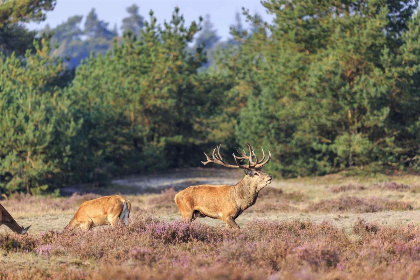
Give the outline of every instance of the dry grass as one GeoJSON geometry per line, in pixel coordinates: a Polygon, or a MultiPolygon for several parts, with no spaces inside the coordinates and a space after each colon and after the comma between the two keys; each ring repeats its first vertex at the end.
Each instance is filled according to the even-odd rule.
{"type": "Polygon", "coordinates": [[[21,225],[33,224],[28,235],[19,237],[5,227],[0,227],[0,279],[227,279],[420,279],[420,196],[418,184],[420,177],[410,176],[390,177],[364,180],[360,178],[331,175],[323,177],[276,181],[261,192],[255,205],[243,213],[236,221],[242,227],[240,231],[225,229],[223,222],[207,218],[198,220],[191,224],[182,223],[173,200],[176,191],[170,187],[157,194],[141,194],[125,195],[132,203],[132,213],[129,226],[116,228],[100,227],[88,232],[62,232],[81,202],[98,196],[94,194],[76,195],[65,198],[17,196],[1,202],[21,225]]]}

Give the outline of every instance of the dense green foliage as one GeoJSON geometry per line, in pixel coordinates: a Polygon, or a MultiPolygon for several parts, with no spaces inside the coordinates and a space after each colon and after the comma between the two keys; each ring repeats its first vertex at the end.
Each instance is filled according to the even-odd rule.
{"type": "Polygon", "coordinates": [[[81,62],[81,61],[89,57],[92,52],[104,54],[112,47],[112,39],[119,35],[116,29],[112,30],[108,27],[108,23],[98,18],[95,9],[92,9],[86,17],[82,27],[83,16],[73,16],[67,19],[66,21],[52,29],[47,25],[41,33],[44,34],[52,34],[51,43],[58,46],[53,55],[57,57],[61,57],[65,58],[69,68],[77,67],[81,62]]]}
{"type": "MultiPolygon", "coordinates": [[[[226,151],[249,142],[272,152],[272,162],[267,167],[285,176],[324,174],[353,167],[376,166],[420,168],[420,16],[414,13],[418,1],[367,0],[363,1],[306,1],[266,0],[262,4],[274,17],[273,23],[264,23],[258,15],[246,15],[252,24],[248,33],[237,14],[232,34],[236,41],[221,43],[209,19],[187,25],[177,8],[169,22],[159,25],[152,12],[148,21],[138,14],[138,7],[134,5],[127,9],[129,16],[123,20],[123,38],[98,18],[94,10],[89,13],[82,28],[82,16],[75,16],[53,29],[51,42],[59,47],[51,52],[47,37],[34,42],[8,41],[11,45],[3,48],[3,57],[0,61],[0,191],[8,193],[19,191],[38,193],[50,186],[57,187],[70,183],[87,182],[101,182],[118,175],[175,167],[199,165],[203,150],[208,152],[215,144],[223,143],[226,151]],[[82,58],[86,59],[74,72],[68,71],[59,56],[70,56],[70,66],[77,66],[82,58]]],[[[7,30],[16,37],[29,32],[19,23],[43,18],[42,12],[51,8],[55,1],[40,1],[24,14],[10,12],[6,15],[4,7],[14,1],[7,1],[0,8],[1,21],[0,32],[7,30]]]]}
{"type": "MultiPolygon", "coordinates": [[[[419,154],[419,136],[420,98],[418,73],[418,25],[420,18],[417,14],[410,20],[418,1],[305,1],[273,1],[264,1],[264,5],[275,17],[273,24],[266,26],[260,24],[259,30],[244,41],[239,52],[225,65],[225,69],[236,79],[236,84],[247,88],[247,107],[240,111],[237,135],[239,144],[249,141],[268,148],[276,154],[271,167],[285,174],[296,175],[322,174],[348,167],[376,163],[390,165],[415,164],[414,158],[419,154]]],[[[248,18],[258,25],[258,18],[248,18]]]]}
{"type": "Polygon", "coordinates": [[[34,50],[32,47],[32,41],[34,40],[36,32],[27,30],[22,24],[23,22],[36,21],[42,21],[45,17],[45,12],[53,9],[55,5],[56,0],[2,0],[0,6],[0,55],[10,55],[13,51],[16,55],[23,56],[28,48],[34,50]]]}
{"type": "Polygon", "coordinates": [[[71,163],[73,140],[79,129],[80,125],[74,122],[68,108],[70,103],[61,90],[61,86],[66,79],[66,75],[61,62],[51,59],[49,55],[50,51],[48,42],[43,41],[41,45],[35,44],[36,53],[32,54],[28,51],[23,61],[14,55],[0,61],[0,162],[0,189],[7,192],[22,191],[37,193],[44,190],[51,184],[62,182],[71,163]]]}

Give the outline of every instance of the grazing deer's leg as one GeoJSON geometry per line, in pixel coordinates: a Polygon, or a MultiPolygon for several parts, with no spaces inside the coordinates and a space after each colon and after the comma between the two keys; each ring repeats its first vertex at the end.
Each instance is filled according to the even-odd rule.
{"type": "Polygon", "coordinates": [[[240,229],[240,228],[233,219],[232,217],[227,217],[223,220],[227,225],[228,227],[240,229]]]}
{"type": "Polygon", "coordinates": [[[187,212],[181,212],[181,216],[183,221],[185,221],[189,222],[193,221],[193,212],[189,212],[185,211],[187,212]]]}
{"type": "Polygon", "coordinates": [[[120,221],[119,216],[111,216],[111,215],[107,217],[108,220],[112,227],[115,227],[118,223],[120,221]]]}
{"type": "Polygon", "coordinates": [[[84,230],[87,231],[89,231],[93,226],[93,222],[90,218],[89,221],[85,222],[86,223],[81,223],[79,227],[84,230]]]}
{"type": "Polygon", "coordinates": [[[195,220],[197,218],[202,218],[207,217],[199,211],[197,210],[196,209],[193,213],[192,220],[195,220]]]}

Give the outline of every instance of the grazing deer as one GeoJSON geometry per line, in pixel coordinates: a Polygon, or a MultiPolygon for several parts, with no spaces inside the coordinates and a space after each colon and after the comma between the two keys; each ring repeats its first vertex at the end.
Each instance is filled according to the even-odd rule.
{"type": "Polygon", "coordinates": [[[95,226],[106,225],[110,224],[113,228],[120,221],[127,225],[130,211],[131,209],[131,203],[119,195],[113,195],[111,196],[106,196],[83,202],[74,216],[65,229],[71,229],[80,228],[85,230],[89,230],[95,226]]]}
{"type": "Polygon", "coordinates": [[[244,152],[237,150],[240,156],[233,155],[237,165],[232,165],[225,162],[220,154],[220,145],[216,147],[213,151],[211,160],[205,153],[206,158],[206,162],[201,162],[205,165],[209,163],[215,163],[230,168],[240,168],[244,169],[245,177],[235,185],[205,185],[191,186],[178,193],[175,197],[175,201],[181,214],[183,220],[188,221],[192,221],[198,217],[209,217],[224,221],[228,227],[240,228],[235,222],[235,219],[245,210],[255,203],[259,193],[267,184],[271,183],[272,176],[261,171],[261,169],[271,158],[270,151],[266,160],[263,149],[263,158],[259,160],[250,144],[247,144],[249,149],[249,156],[244,152]],[[241,164],[244,160],[248,160],[248,164],[241,164]]]}
{"type": "Polygon", "coordinates": [[[25,234],[31,226],[29,226],[26,228],[19,226],[17,223],[5,208],[0,204],[0,227],[1,225],[5,225],[8,227],[13,231],[16,233],[21,234],[25,234]]]}

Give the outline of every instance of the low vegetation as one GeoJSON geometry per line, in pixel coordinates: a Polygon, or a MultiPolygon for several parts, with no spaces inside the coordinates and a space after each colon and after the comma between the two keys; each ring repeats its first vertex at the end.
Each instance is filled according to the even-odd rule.
{"type": "Polygon", "coordinates": [[[365,278],[392,279],[418,279],[420,272],[419,227],[406,225],[396,228],[366,223],[363,219],[354,224],[352,238],[338,228],[328,223],[315,224],[309,221],[273,222],[255,221],[249,223],[245,229],[238,231],[195,223],[190,224],[178,221],[169,222],[161,221],[148,217],[136,215],[128,227],[121,227],[115,230],[107,228],[89,232],[68,232],[52,231],[35,236],[0,235],[0,246],[7,263],[14,262],[13,258],[21,258],[30,259],[33,265],[24,269],[11,268],[1,264],[0,276],[9,279],[42,279],[49,278],[78,279],[82,278],[103,279],[142,279],[211,279],[220,278],[243,279],[294,279],[311,278],[336,279],[365,278]]]}
{"type": "Polygon", "coordinates": [[[14,216],[18,222],[32,225],[28,235],[16,235],[5,227],[0,227],[0,278],[11,279],[185,279],[309,279],[317,278],[328,279],[416,279],[420,277],[420,221],[420,193],[411,191],[419,180],[418,176],[406,176],[375,179],[332,175],[323,177],[276,181],[261,191],[256,204],[245,211],[237,220],[242,230],[227,229],[223,222],[206,218],[197,220],[190,224],[181,222],[178,210],[173,200],[176,193],[174,189],[168,188],[157,194],[124,195],[132,202],[132,213],[128,227],[121,226],[114,229],[108,226],[98,227],[89,232],[72,231],[66,232],[62,230],[83,201],[98,197],[98,194],[75,194],[69,197],[36,197],[24,195],[15,195],[1,202],[14,216]],[[405,187],[386,187],[395,185],[409,186],[405,187]]]}

